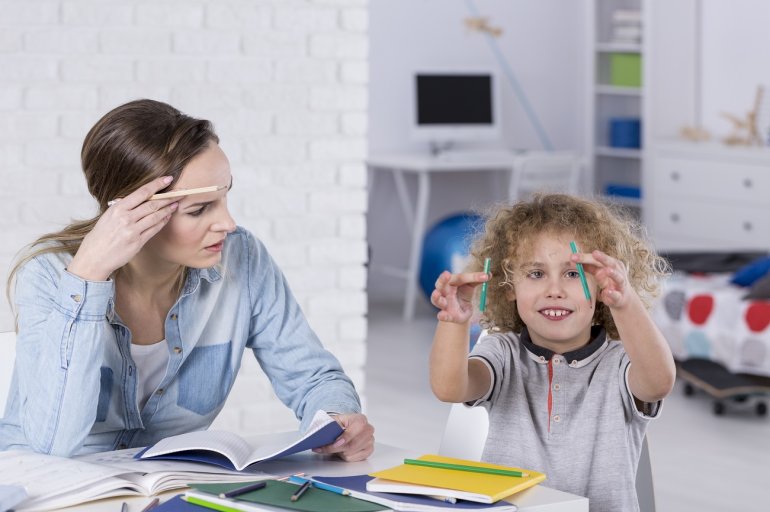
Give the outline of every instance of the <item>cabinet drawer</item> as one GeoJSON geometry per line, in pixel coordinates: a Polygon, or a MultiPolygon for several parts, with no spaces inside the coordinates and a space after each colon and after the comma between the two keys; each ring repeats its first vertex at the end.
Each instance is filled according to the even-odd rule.
{"type": "Polygon", "coordinates": [[[657,159],[654,193],[666,196],[675,196],[679,198],[694,198],[717,199],[721,202],[728,201],[743,204],[770,205],[770,166],[766,167],[761,165],[692,159],[662,157],[657,159]]]}
{"type": "Polygon", "coordinates": [[[682,201],[680,202],[666,202],[658,203],[653,214],[653,228],[656,236],[676,237],[681,239],[714,240],[726,242],[735,247],[746,249],[758,248],[765,249],[770,246],[770,216],[765,208],[719,206],[708,202],[682,201]]]}

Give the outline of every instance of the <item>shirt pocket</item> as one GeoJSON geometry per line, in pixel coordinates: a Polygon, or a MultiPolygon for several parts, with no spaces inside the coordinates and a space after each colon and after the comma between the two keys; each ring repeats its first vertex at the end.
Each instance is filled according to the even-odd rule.
{"type": "Polygon", "coordinates": [[[111,397],[114,379],[114,376],[112,368],[106,367],[100,367],[100,389],[97,406],[96,419],[97,422],[103,422],[106,420],[110,404],[111,397]]]}
{"type": "Polygon", "coordinates": [[[230,364],[231,344],[229,342],[221,344],[195,347],[181,366],[178,376],[179,382],[179,390],[177,398],[177,405],[183,408],[201,415],[207,415],[224,402],[232,380],[232,370],[230,364]]]}

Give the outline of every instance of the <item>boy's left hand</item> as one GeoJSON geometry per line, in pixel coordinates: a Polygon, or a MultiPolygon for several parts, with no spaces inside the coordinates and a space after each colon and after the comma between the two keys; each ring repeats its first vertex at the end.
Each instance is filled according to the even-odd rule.
{"type": "Polygon", "coordinates": [[[370,456],[374,449],[374,427],[368,421],[365,415],[357,413],[352,413],[348,414],[340,414],[333,417],[345,430],[333,443],[322,447],[313,449],[314,452],[322,454],[334,454],[346,461],[351,462],[364,460],[370,456]]]}
{"type": "Polygon", "coordinates": [[[597,299],[613,309],[622,308],[629,302],[633,290],[628,281],[628,273],[624,263],[598,250],[594,250],[589,254],[573,254],[571,258],[573,262],[583,264],[584,270],[594,276],[599,290],[597,299]]]}

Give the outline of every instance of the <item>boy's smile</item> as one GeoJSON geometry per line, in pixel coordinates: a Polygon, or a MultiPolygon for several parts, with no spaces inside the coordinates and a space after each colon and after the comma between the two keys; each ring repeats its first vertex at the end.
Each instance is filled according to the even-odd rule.
{"type": "MultiPolygon", "coordinates": [[[[520,265],[517,278],[514,283],[514,291],[518,312],[527,328],[533,343],[557,353],[567,352],[580,348],[590,341],[590,329],[594,312],[594,292],[590,303],[585,297],[576,266],[571,261],[570,238],[566,235],[542,234],[534,239],[531,251],[520,265]]],[[[595,288],[594,277],[587,273],[589,288],[595,288]]]]}

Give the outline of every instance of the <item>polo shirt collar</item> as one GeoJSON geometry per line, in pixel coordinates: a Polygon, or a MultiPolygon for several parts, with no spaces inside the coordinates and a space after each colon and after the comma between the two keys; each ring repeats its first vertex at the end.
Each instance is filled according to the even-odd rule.
{"type": "MultiPolygon", "coordinates": [[[[596,325],[591,327],[591,341],[584,346],[572,351],[561,354],[567,361],[580,361],[589,357],[599,350],[603,345],[606,339],[606,332],[603,327],[596,325]]],[[[520,334],[520,341],[528,351],[537,356],[549,361],[556,353],[544,347],[536,345],[532,342],[526,326],[520,334]]]]}

